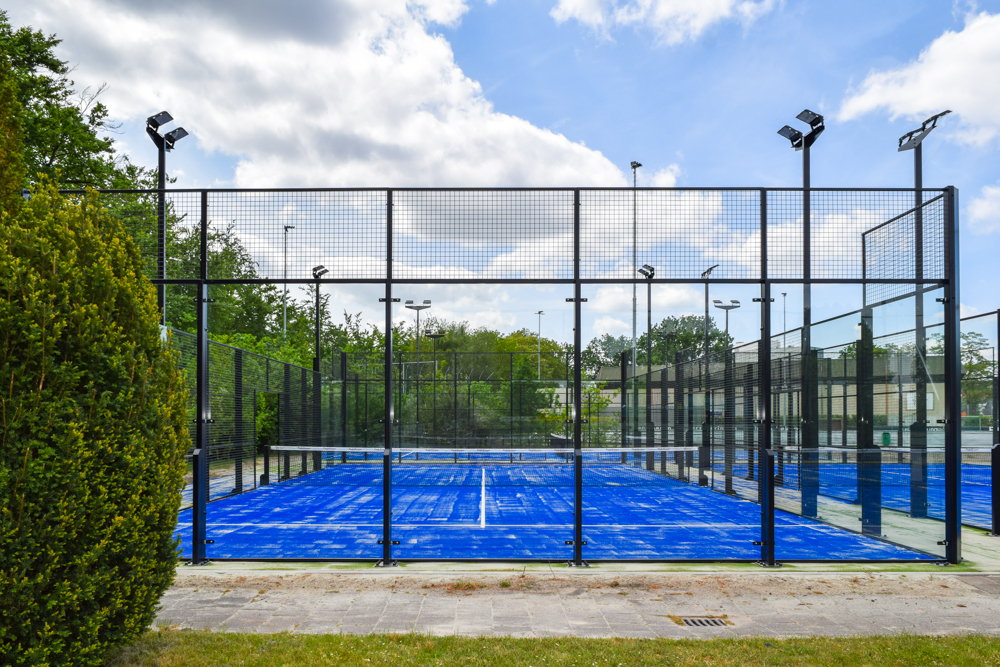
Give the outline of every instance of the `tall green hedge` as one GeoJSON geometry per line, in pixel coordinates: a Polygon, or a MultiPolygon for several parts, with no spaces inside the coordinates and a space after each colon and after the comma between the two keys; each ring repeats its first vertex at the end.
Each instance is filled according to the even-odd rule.
{"type": "Polygon", "coordinates": [[[121,223],[101,212],[99,198],[92,193],[81,200],[66,200],[45,184],[16,213],[0,212],[0,421],[0,663],[18,665],[93,665],[101,663],[107,647],[132,640],[152,622],[159,597],[172,581],[178,547],[172,535],[176,522],[188,436],[185,427],[186,392],[173,354],[160,339],[154,287],[141,275],[142,258],[121,223]]]}

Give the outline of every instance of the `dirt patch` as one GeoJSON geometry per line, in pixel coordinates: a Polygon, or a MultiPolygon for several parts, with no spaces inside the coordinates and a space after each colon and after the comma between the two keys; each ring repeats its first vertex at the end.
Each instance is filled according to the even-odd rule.
{"type": "Polygon", "coordinates": [[[793,575],[757,574],[586,574],[566,577],[535,573],[516,573],[371,574],[366,572],[332,573],[227,572],[219,571],[194,574],[183,573],[175,579],[174,589],[266,590],[270,592],[387,591],[413,593],[473,594],[480,593],[553,593],[579,595],[583,590],[599,595],[625,593],[664,599],[668,596],[755,597],[801,597],[818,595],[859,597],[896,595],[905,597],[938,598],[975,596],[985,594],[974,586],[964,583],[959,576],[931,574],[797,574],[793,575]]]}

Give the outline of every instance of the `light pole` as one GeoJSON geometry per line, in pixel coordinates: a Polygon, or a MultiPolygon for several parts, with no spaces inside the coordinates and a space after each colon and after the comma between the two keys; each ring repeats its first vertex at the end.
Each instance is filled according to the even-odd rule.
{"type": "MultiPolygon", "coordinates": [[[[316,292],[315,305],[315,344],[314,369],[314,410],[313,417],[314,441],[317,446],[323,446],[322,410],[321,406],[322,384],[322,376],[320,371],[321,353],[321,314],[320,291],[320,279],[329,272],[322,264],[312,268],[312,273],[316,283],[315,288],[316,292]]],[[[322,466],[322,455],[315,451],[313,457],[315,469],[319,470],[322,466]]]]}
{"type": "Polygon", "coordinates": [[[538,363],[537,378],[539,382],[541,379],[541,337],[540,333],[541,323],[541,317],[545,312],[540,310],[533,314],[538,315],[538,332],[537,336],[538,356],[538,363]]]}
{"type": "MultiPolygon", "coordinates": [[[[926,334],[924,319],[923,284],[918,282],[915,286],[915,355],[913,376],[915,388],[915,413],[910,435],[911,457],[910,516],[927,517],[926,455],[922,453],[926,448],[927,398],[927,375],[925,370],[926,334]]],[[[915,279],[923,279],[923,240],[922,141],[936,127],[938,120],[952,111],[948,110],[926,119],[918,129],[904,134],[899,140],[898,152],[914,150],[914,219],[915,279]]],[[[902,429],[899,436],[902,445],[902,429]]]]}
{"type": "MultiPolygon", "coordinates": [[[[806,452],[800,458],[800,473],[802,508],[802,516],[816,517],[818,492],[818,421],[817,417],[818,389],[817,381],[818,361],[812,350],[811,337],[811,215],[810,148],[825,129],[823,116],[806,109],[795,117],[810,126],[810,131],[805,135],[786,125],[777,132],[790,141],[793,149],[803,152],[802,173],[802,278],[803,282],[802,323],[800,338],[801,379],[800,404],[800,445],[806,452]]],[[[779,458],[779,480],[782,475],[779,458]]]]}
{"type": "Polygon", "coordinates": [[[701,447],[699,455],[699,486],[708,486],[709,482],[706,471],[711,464],[709,457],[713,456],[711,448],[712,408],[711,404],[712,400],[710,380],[710,361],[709,357],[710,341],[709,308],[709,285],[708,280],[712,272],[719,265],[713,265],[701,274],[701,278],[705,281],[705,294],[704,329],[705,342],[704,361],[704,372],[705,392],[704,403],[705,417],[701,447]]]}
{"type": "MultiPolygon", "coordinates": [[[[643,165],[636,161],[632,161],[630,164],[633,173],[633,267],[634,271],[638,271],[637,255],[637,169],[643,165]]],[[[637,285],[633,280],[632,311],[632,359],[633,377],[634,377],[636,365],[636,349],[637,317],[637,285]]]]}
{"type": "Polygon", "coordinates": [[[321,324],[320,301],[320,279],[329,272],[322,264],[311,269],[313,276],[316,281],[315,316],[315,371],[319,373],[319,365],[321,357],[321,324]]]}
{"type": "MultiPolygon", "coordinates": [[[[173,149],[176,142],[189,135],[183,127],[178,127],[164,135],[159,135],[159,128],[164,125],[173,121],[172,116],[166,111],[162,111],[147,118],[146,131],[158,149],[158,193],[157,216],[158,221],[157,236],[157,247],[158,277],[162,280],[166,280],[166,229],[165,198],[166,176],[165,153],[173,149]]],[[[166,285],[162,283],[157,286],[158,306],[161,316],[161,324],[166,325],[166,285]]]]}
{"type": "Polygon", "coordinates": [[[705,316],[704,323],[704,331],[705,353],[706,365],[708,357],[710,340],[709,315],[709,287],[708,280],[712,272],[719,265],[714,265],[701,274],[701,279],[705,281],[704,304],[705,302],[704,312],[705,316]]]}
{"type": "MultiPolygon", "coordinates": [[[[283,228],[284,232],[283,239],[283,280],[287,281],[287,237],[288,231],[295,228],[293,225],[285,225],[283,228]]],[[[283,338],[287,338],[287,282],[284,282],[283,285],[283,338]]]]}
{"type": "Polygon", "coordinates": [[[437,339],[444,337],[445,335],[444,331],[439,329],[435,333],[431,330],[427,330],[424,335],[433,340],[434,374],[432,386],[433,397],[432,402],[432,437],[435,436],[436,430],[436,385],[437,383],[436,348],[437,339]]]}
{"type": "MultiPolygon", "coordinates": [[[[782,292],[781,294],[783,298],[783,348],[787,348],[787,309],[786,305],[787,301],[786,298],[788,293],[782,292]]],[[[787,350],[783,351],[787,354],[787,350]]]]}
{"type": "MultiPolygon", "coordinates": [[[[803,227],[803,322],[801,341],[801,350],[807,354],[811,348],[811,221],[811,181],[810,148],[825,130],[824,117],[809,110],[805,109],[795,117],[810,126],[810,131],[805,135],[785,124],[777,133],[789,140],[794,150],[802,151],[803,227]]],[[[805,382],[810,379],[803,376],[805,382]]],[[[803,370],[808,370],[808,363],[803,370]]]]}
{"type": "Polygon", "coordinates": [[[643,264],[637,271],[643,275],[647,282],[647,371],[645,384],[646,386],[646,427],[647,431],[646,436],[647,446],[653,447],[653,426],[651,414],[651,402],[652,398],[651,375],[652,344],[651,323],[651,287],[655,272],[655,268],[647,264],[643,264]]]}
{"type": "Polygon", "coordinates": [[[406,300],[404,304],[406,308],[411,309],[416,311],[416,330],[415,328],[416,339],[416,423],[419,424],[419,409],[420,405],[419,401],[420,377],[420,311],[431,307],[431,300],[424,300],[421,304],[417,304],[412,300],[406,300]]]}
{"type": "Polygon", "coordinates": [[[714,307],[725,310],[725,329],[726,343],[728,346],[728,329],[729,311],[740,307],[740,302],[737,300],[731,300],[729,305],[724,304],[721,300],[715,299],[713,302],[714,307]]]}

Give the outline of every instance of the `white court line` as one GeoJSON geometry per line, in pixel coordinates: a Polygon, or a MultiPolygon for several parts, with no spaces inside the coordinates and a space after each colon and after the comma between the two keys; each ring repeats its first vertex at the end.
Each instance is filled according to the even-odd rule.
{"type": "Polygon", "coordinates": [[[482,479],[481,498],[480,508],[481,510],[480,525],[481,529],[486,527],[486,497],[485,492],[486,482],[485,467],[482,470],[482,479]]]}

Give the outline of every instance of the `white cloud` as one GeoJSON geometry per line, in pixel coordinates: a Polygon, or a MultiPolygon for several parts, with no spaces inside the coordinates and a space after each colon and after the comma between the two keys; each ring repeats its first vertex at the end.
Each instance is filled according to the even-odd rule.
{"type": "Polygon", "coordinates": [[[970,230],[977,234],[987,234],[1000,231],[1000,186],[985,186],[982,190],[980,196],[970,202],[968,209],[970,230]]]}
{"type": "Polygon", "coordinates": [[[653,187],[661,187],[668,188],[676,186],[678,178],[681,173],[681,169],[679,165],[675,163],[665,168],[659,170],[653,173],[650,184],[653,187]]]}
{"type": "Polygon", "coordinates": [[[12,20],[61,37],[60,55],[80,65],[74,76],[80,84],[110,83],[105,99],[114,118],[139,120],[162,108],[169,109],[205,150],[240,156],[234,182],[238,187],[625,185],[624,174],[600,153],[519,118],[495,111],[477,83],[463,74],[446,39],[429,31],[429,23],[455,25],[467,9],[463,0],[329,0],[287,6],[256,0],[204,3],[180,0],[183,11],[171,4],[169,17],[153,5],[116,0],[40,0],[11,14],[12,20]]]}
{"type": "Polygon", "coordinates": [[[617,318],[610,316],[604,316],[596,320],[593,325],[593,330],[596,335],[610,334],[614,336],[631,334],[631,324],[617,318]]]}
{"type": "Polygon", "coordinates": [[[777,4],[776,0],[761,0],[757,2],[749,0],[634,0],[623,2],[616,0],[559,0],[549,14],[560,24],[573,18],[606,36],[612,26],[642,26],[653,30],[662,42],[672,45],[696,39],[710,26],[721,21],[736,20],[748,25],[764,14],[770,12],[777,4]]]}
{"type": "Polygon", "coordinates": [[[984,144],[1000,136],[1000,15],[981,13],[968,16],[964,28],[960,32],[947,31],[931,43],[914,62],[893,70],[871,72],[857,90],[850,93],[843,102],[838,115],[841,120],[850,120],[880,109],[885,109],[893,118],[905,117],[920,121],[929,115],[952,108],[962,120],[956,135],[963,143],[984,144]]]}

